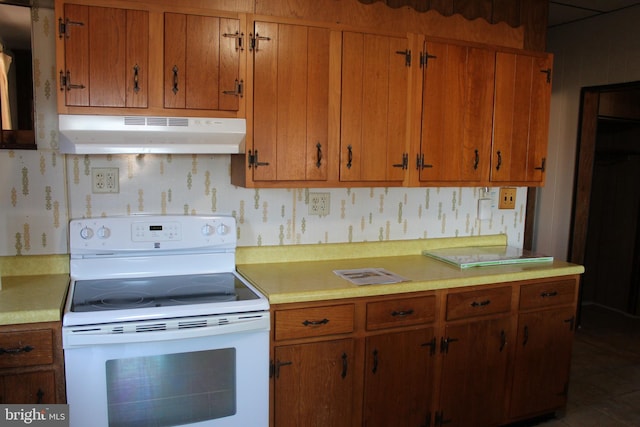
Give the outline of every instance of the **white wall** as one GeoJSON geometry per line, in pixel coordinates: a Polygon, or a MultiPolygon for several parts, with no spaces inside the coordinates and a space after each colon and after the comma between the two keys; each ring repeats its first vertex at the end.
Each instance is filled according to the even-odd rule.
{"type": "Polygon", "coordinates": [[[568,255],[578,127],[581,88],[585,87],[636,81],[640,80],[640,5],[617,12],[550,29],[548,33],[548,51],[554,53],[554,74],[552,94],[546,185],[538,194],[534,239],[534,250],[552,255],[558,259],[566,259],[568,255]]]}

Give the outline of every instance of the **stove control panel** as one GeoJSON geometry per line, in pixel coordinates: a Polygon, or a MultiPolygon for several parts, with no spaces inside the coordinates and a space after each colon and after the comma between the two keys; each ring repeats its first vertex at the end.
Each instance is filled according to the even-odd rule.
{"type": "Polygon", "coordinates": [[[210,216],[159,216],[142,215],[138,216],[106,217],[90,219],[72,220],[70,224],[70,246],[71,254],[101,254],[107,252],[129,252],[154,250],[179,250],[205,248],[210,248],[223,250],[235,249],[236,241],[236,223],[234,217],[222,215],[210,216]]]}

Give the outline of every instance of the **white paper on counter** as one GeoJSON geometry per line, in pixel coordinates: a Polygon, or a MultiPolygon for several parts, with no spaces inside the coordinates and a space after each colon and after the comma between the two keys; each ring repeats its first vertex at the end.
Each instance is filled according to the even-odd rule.
{"type": "Polygon", "coordinates": [[[355,284],[360,285],[383,284],[390,284],[408,281],[408,279],[386,270],[382,268],[365,268],[361,269],[339,270],[334,270],[335,274],[355,284]]]}

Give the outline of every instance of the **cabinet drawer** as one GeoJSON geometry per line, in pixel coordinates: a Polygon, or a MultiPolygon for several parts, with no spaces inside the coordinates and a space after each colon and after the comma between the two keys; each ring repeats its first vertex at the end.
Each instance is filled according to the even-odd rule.
{"type": "Polygon", "coordinates": [[[397,299],[385,301],[373,302],[367,304],[366,313],[366,326],[367,330],[375,330],[398,326],[412,325],[416,324],[429,323],[435,321],[435,296],[424,296],[426,297],[397,299]]]}
{"type": "Polygon", "coordinates": [[[354,304],[344,304],[339,305],[287,310],[277,310],[275,313],[275,339],[280,340],[328,335],[353,332],[354,326],[354,304]]]}
{"type": "Polygon", "coordinates": [[[452,320],[466,318],[476,316],[501,313],[510,311],[511,301],[511,287],[497,288],[457,293],[451,293],[447,295],[447,301],[446,320],[452,320]]]}
{"type": "Polygon", "coordinates": [[[546,307],[564,304],[568,304],[573,302],[575,298],[575,293],[577,284],[575,280],[565,280],[561,281],[555,281],[521,286],[519,309],[523,310],[546,307]]]}
{"type": "Polygon", "coordinates": [[[21,332],[9,332],[0,334],[0,368],[22,367],[27,366],[50,364],[53,362],[53,346],[52,331],[48,329],[21,332]]]}

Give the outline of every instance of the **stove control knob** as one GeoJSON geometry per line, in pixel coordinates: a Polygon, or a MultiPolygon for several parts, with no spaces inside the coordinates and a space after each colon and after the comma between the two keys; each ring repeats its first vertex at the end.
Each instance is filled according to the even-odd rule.
{"type": "Polygon", "coordinates": [[[92,229],[86,226],[80,230],[80,237],[85,240],[92,238],[94,233],[92,229]]]}
{"type": "Polygon", "coordinates": [[[205,224],[202,228],[201,231],[204,236],[211,236],[213,233],[214,235],[215,230],[213,226],[209,224],[205,224]]]}
{"type": "Polygon", "coordinates": [[[104,226],[101,226],[97,231],[97,236],[102,239],[106,239],[110,237],[111,233],[110,229],[104,226]]]}
{"type": "Polygon", "coordinates": [[[229,231],[229,226],[223,223],[222,223],[218,225],[216,229],[216,233],[219,235],[226,235],[229,231]]]}

